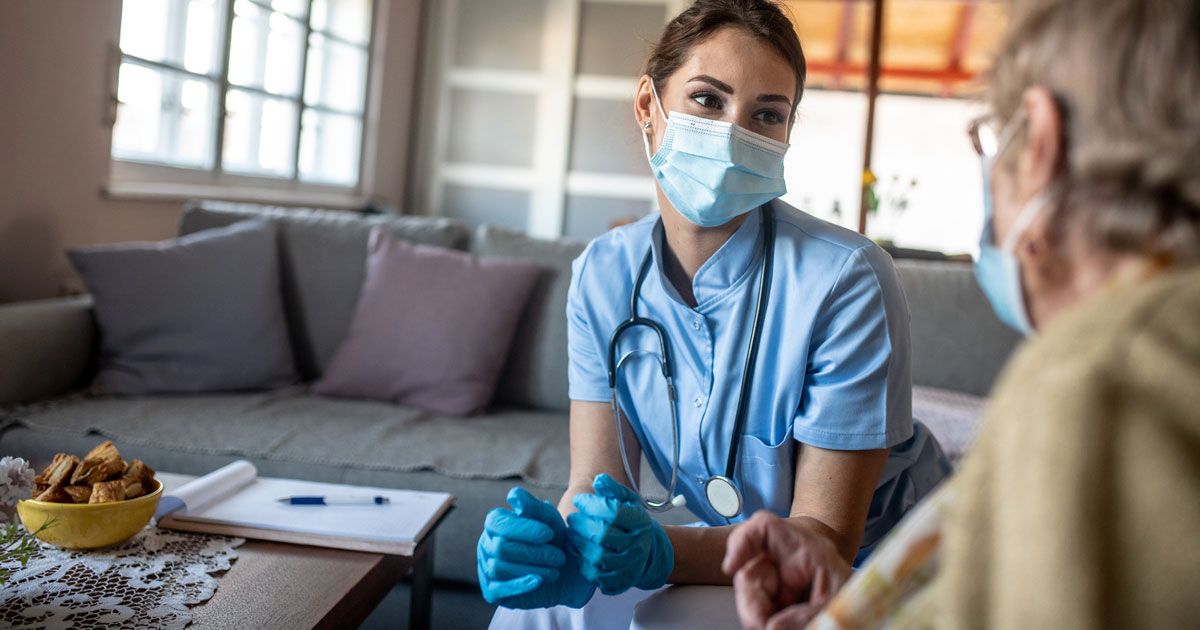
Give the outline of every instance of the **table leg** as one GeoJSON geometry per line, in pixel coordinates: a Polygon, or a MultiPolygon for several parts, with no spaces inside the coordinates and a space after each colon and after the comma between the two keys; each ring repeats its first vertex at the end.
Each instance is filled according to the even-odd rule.
{"type": "Polygon", "coordinates": [[[409,624],[410,630],[428,630],[431,626],[432,585],[433,577],[434,551],[434,532],[430,532],[425,538],[421,545],[424,549],[417,548],[416,553],[417,557],[412,569],[412,579],[409,624]]]}

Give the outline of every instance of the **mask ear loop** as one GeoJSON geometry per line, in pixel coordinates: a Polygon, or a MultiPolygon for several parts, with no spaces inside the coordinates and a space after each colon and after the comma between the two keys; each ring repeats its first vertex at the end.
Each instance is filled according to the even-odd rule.
{"type": "Polygon", "coordinates": [[[1023,207],[1008,234],[1000,246],[1001,251],[1011,254],[1015,254],[1016,247],[1019,239],[1028,229],[1057,195],[1054,191],[1047,190],[1040,192],[1023,207]]]}
{"type": "MultiPolygon", "coordinates": [[[[647,160],[651,162],[653,154],[649,138],[649,133],[651,126],[651,121],[647,119],[643,125],[643,132],[642,136],[647,160]]],[[[653,96],[657,106],[664,121],[670,122],[662,106],[662,103],[657,92],[653,77],[650,81],[653,96]]]]}

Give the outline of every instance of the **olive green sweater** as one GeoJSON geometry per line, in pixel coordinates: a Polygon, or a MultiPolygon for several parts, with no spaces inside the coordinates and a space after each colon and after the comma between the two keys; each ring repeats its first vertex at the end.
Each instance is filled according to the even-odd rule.
{"type": "Polygon", "coordinates": [[[945,521],[942,565],[918,624],[942,628],[1011,629],[1200,628],[1200,269],[1160,275],[1141,284],[1112,290],[1058,319],[1021,349],[999,380],[978,439],[954,481],[956,500],[945,521]]]}

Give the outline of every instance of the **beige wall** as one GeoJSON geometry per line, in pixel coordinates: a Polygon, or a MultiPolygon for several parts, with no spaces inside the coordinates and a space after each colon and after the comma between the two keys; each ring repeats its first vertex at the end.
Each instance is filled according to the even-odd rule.
{"type": "MultiPolygon", "coordinates": [[[[174,234],[183,201],[116,200],[103,198],[101,191],[108,178],[111,129],[105,123],[107,55],[119,34],[120,0],[5,0],[0,3],[0,211],[0,303],[56,296],[76,282],[63,252],[66,247],[88,244],[168,238],[174,234]]],[[[382,61],[376,183],[372,192],[397,203],[404,198],[408,145],[417,64],[420,0],[379,0],[381,23],[387,32],[382,61]]]]}

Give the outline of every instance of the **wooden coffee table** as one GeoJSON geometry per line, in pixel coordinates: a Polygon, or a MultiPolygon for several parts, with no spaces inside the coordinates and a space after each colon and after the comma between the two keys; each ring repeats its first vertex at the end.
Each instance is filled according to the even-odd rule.
{"type": "Polygon", "coordinates": [[[411,557],[355,552],[262,541],[249,541],[237,549],[238,557],[230,570],[220,577],[214,598],[192,609],[194,624],[188,628],[212,629],[239,628],[355,628],[364,620],[396,583],[411,571],[413,576],[409,628],[426,629],[430,627],[433,551],[433,535],[428,535],[411,557]]]}
{"type": "MultiPolygon", "coordinates": [[[[359,626],[395,584],[411,572],[412,582],[409,628],[422,630],[430,627],[435,523],[410,556],[404,556],[359,552],[264,541],[249,540],[237,550],[238,557],[227,572],[218,575],[218,587],[212,599],[192,609],[194,623],[188,628],[211,629],[242,628],[353,628],[359,626]]],[[[159,472],[159,478],[169,491],[194,477],[159,472]]]]}

